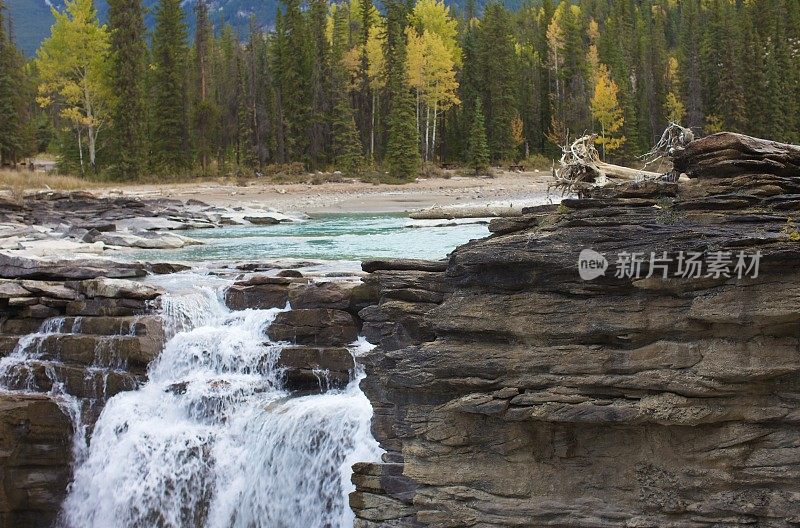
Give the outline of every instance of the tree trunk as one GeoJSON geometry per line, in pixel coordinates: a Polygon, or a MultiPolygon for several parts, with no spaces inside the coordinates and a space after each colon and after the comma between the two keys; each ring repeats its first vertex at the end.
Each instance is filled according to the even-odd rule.
{"type": "Polygon", "coordinates": [[[434,105],[432,132],[431,148],[431,152],[435,153],[436,137],[437,121],[438,105],[437,101],[434,105]]]}
{"type": "Polygon", "coordinates": [[[377,100],[377,91],[373,90],[372,104],[371,113],[370,138],[370,158],[374,160],[375,127],[376,114],[377,100]]]}
{"type": "Polygon", "coordinates": [[[89,126],[87,131],[88,139],[89,159],[92,169],[95,173],[97,172],[96,159],[96,132],[93,126],[89,126]]]}
{"type": "Polygon", "coordinates": [[[78,128],[78,140],[79,152],[79,156],[81,171],[81,175],[84,175],[84,171],[83,156],[82,147],[81,130],[82,129],[78,128]]]}
{"type": "Polygon", "coordinates": [[[430,118],[430,107],[426,107],[425,127],[424,146],[424,161],[428,162],[429,142],[429,136],[430,124],[429,126],[430,118]]]}

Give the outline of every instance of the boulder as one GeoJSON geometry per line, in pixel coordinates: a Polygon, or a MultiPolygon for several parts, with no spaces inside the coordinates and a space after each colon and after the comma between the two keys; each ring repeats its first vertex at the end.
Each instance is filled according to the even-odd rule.
{"type": "Polygon", "coordinates": [[[344,310],[350,306],[350,301],[352,293],[358,283],[348,282],[313,282],[306,284],[297,284],[292,286],[288,291],[290,303],[293,309],[316,308],[326,308],[344,310]]]}
{"type": "Polygon", "coordinates": [[[276,366],[282,369],[285,386],[291,390],[312,391],[319,391],[323,392],[330,389],[342,389],[349,383],[355,364],[353,354],[346,348],[325,348],[301,346],[287,346],[282,349],[281,354],[276,366]]]}
{"type": "Polygon", "coordinates": [[[356,319],[349,313],[341,310],[325,309],[292,309],[294,310],[279,313],[274,321],[267,330],[268,335],[272,341],[285,341],[293,343],[307,345],[340,346],[352,343],[357,338],[358,328],[356,319]]]}
{"type": "Polygon", "coordinates": [[[236,284],[229,287],[225,293],[225,301],[227,306],[233,310],[258,309],[284,308],[288,300],[288,284],[276,283],[265,283],[267,284],[241,285],[236,284]]]}
{"type": "Polygon", "coordinates": [[[276,225],[282,223],[279,219],[269,216],[244,216],[243,219],[248,222],[255,225],[276,225]]]}
{"type": "Polygon", "coordinates": [[[163,293],[162,290],[153,286],[130,280],[99,277],[98,278],[86,280],[76,283],[70,283],[77,291],[90,298],[121,298],[143,300],[148,300],[155,299],[163,293]]]}

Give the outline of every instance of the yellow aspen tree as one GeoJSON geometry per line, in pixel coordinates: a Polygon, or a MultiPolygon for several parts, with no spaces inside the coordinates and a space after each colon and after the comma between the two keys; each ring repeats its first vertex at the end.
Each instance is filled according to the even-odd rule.
{"type": "Polygon", "coordinates": [[[547,67],[551,71],[554,82],[554,90],[551,95],[553,107],[550,130],[548,134],[548,139],[555,144],[561,144],[565,139],[566,134],[565,125],[562,118],[563,112],[564,88],[561,78],[561,74],[565,59],[564,55],[565,41],[565,36],[561,21],[566,3],[562,2],[555,11],[546,31],[547,49],[547,67]]]}
{"type": "Polygon", "coordinates": [[[42,44],[37,53],[36,64],[40,78],[38,104],[45,108],[57,102],[62,118],[77,130],[81,165],[83,170],[82,136],[85,131],[90,165],[96,169],[97,136],[108,120],[113,103],[113,97],[109,81],[109,32],[106,26],[99,24],[92,0],[68,0],[62,12],[50,8],[55,19],[50,35],[42,44]]]}
{"type": "Polygon", "coordinates": [[[429,159],[430,152],[435,149],[438,118],[441,112],[461,103],[457,94],[458,86],[455,73],[455,65],[451,55],[447,53],[448,47],[442,38],[437,34],[426,30],[423,34],[424,51],[423,76],[424,83],[423,94],[423,99],[427,109],[425,133],[425,159],[429,159]]]}
{"type": "Polygon", "coordinates": [[[449,7],[441,0],[418,0],[409,18],[410,25],[416,29],[419,34],[429,31],[439,36],[456,67],[462,66],[462,52],[458,43],[458,25],[456,20],[451,17],[449,7]]]}
{"type": "Polygon", "coordinates": [[[620,147],[625,141],[625,136],[614,137],[613,134],[619,131],[624,123],[624,117],[618,101],[618,86],[611,78],[608,69],[605,65],[600,65],[591,104],[592,117],[599,123],[601,130],[601,135],[596,139],[596,143],[602,146],[604,158],[606,152],[620,147]]]}
{"type": "Polygon", "coordinates": [[[685,107],[680,97],[680,81],[678,72],[679,66],[677,58],[671,55],[668,60],[667,82],[668,92],[666,96],[665,107],[667,118],[670,122],[679,123],[682,121],[686,113],[685,107]]]}
{"type": "Polygon", "coordinates": [[[421,34],[417,32],[413,26],[407,26],[406,31],[407,45],[406,50],[407,72],[407,80],[410,87],[414,90],[416,98],[416,125],[418,129],[420,128],[422,95],[425,85],[423,70],[425,59],[425,43],[421,34]]]}

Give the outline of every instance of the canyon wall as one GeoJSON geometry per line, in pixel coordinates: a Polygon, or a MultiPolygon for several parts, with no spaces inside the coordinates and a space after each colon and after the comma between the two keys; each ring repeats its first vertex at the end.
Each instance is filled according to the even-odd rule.
{"type": "Polygon", "coordinates": [[[492,221],[493,236],[459,247],[446,262],[365,262],[366,281],[380,289],[380,303],[360,311],[367,339],[380,345],[366,357],[368,376],[361,384],[374,406],[373,432],[386,451],[383,464],[356,464],[351,502],[359,527],[490,527],[494,526],[647,527],[797,526],[800,520],[800,232],[793,218],[800,215],[800,148],[720,133],[694,142],[675,155],[675,172],[691,179],[680,183],[632,183],[596,190],[591,196],[527,210],[523,216],[492,221]],[[605,275],[582,281],[578,268],[579,252],[591,248],[609,260],[605,275]],[[680,252],[702,252],[702,274],[688,274],[680,252]],[[624,266],[625,254],[645,255],[638,271],[624,266]],[[754,278],[753,259],[760,263],[754,278]]]}

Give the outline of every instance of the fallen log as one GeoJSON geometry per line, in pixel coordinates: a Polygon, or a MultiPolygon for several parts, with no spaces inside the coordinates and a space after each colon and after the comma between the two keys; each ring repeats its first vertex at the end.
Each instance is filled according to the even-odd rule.
{"type": "Polygon", "coordinates": [[[642,181],[660,178],[664,174],[611,164],[601,161],[599,154],[594,145],[597,135],[591,134],[580,137],[567,146],[563,147],[563,152],[559,162],[559,169],[553,168],[553,177],[556,182],[549,187],[561,190],[562,194],[581,193],[592,187],[605,186],[612,180],[642,181]]]}
{"type": "Polygon", "coordinates": [[[598,187],[606,185],[614,180],[641,181],[653,181],[661,179],[675,179],[672,171],[666,173],[644,170],[649,166],[666,159],[671,161],[675,154],[681,151],[695,139],[692,131],[675,123],[670,123],[653,149],[642,157],[644,164],[642,168],[638,169],[607,163],[601,160],[595,145],[596,134],[584,135],[562,148],[563,153],[557,169],[553,166],[553,175],[555,182],[551,187],[562,190],[562,194],[575,193],[580,194],[592,187],[598,187]]]}
{"type": "Polygon", "coordinates": [[[409,218],[416,220],[444,220],[465,219],[498,217],[506,217],[521,216],[522,212],[522,206],[517,207],[497,206],[463,206],[459,207],[434,207],[409,213],[409,218]]]}

